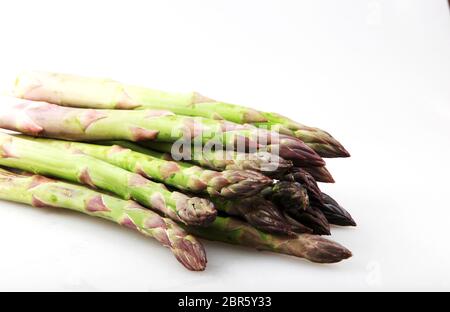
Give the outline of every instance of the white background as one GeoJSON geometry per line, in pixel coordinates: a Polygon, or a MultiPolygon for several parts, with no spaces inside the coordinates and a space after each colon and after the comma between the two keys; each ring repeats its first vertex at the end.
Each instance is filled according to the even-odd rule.
{"type": "Polygon", "coordinates": [[[68,212],[38,209],[0,201],[1,239],[0,290],[117,290],[160,291],[271,290],[276,291],[323,290],[450,290],[449,196],[450,116],[450,30],[449,9],[445,0],[209,1],[79,1],[0,1],[0,85],[2,90],[8,90],[17,72],[30,69],[65,72],[106,77],[168,90],[181,91],[195,90],[214,98],[280,112],[309,125],[319,126],[332,132],[352,152],[352,158],[327,161],[337,183],[322,186],[353,214],[358,223],[357,229],[334,229],[333,238],[351,249],[355,257],[340,264],[327,266],[314,265],[298,259],[215,243],[206,243],[209,261],[207,271],[200,273],[187,272],[168,251],[152,241],[107,222],[68,212]]]}

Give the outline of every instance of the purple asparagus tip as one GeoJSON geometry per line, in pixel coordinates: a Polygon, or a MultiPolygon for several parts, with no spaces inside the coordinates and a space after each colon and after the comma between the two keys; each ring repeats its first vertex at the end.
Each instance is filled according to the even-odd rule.
{"type": "Polygon", "coordinates": [[[308,235],[308,241],[306,250],[305,254],[305,258],[313,262],[318,263],[336,263],[349,258],[352,257],[351,251],[339,244],[330,240],[319,237],[321,236],[308,235]]]}
{"type": "Polygon", "coordinates": [[[206,253],[202,245],[198,242],[189,240],[187,237],[175,241],[177,242],[172,248],[176,258],[184,266],[188,269],[192,271],[201,271],[205,270],[207,261],[206,253]]]}

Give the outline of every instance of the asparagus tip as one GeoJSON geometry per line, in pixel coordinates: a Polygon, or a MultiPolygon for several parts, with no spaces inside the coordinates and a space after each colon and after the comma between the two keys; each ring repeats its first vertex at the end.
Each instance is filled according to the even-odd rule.
{"type": "Polygon", "coordinates": [[[175,256],[180,263],[188,269],[192,271],[201,271],[205,270],[207,261],[206,255],[205,251],[203,247],[200,243],[191,241],[188,237],[184,238],[179,240],[178,239],[175,245],[171,246],[175,256]]]}
{"type": "Polygon", "coordinates": [[[318,263],[336,263],[349,258],[352,257],[351,251],[339,244],[335,242],[323,238],[319,236],[309,235],[308,240],[308,247],[305,256],[310,261],[318,263]]]}
{"type": "Polygon", "coordinates": [[[271,179],[264,175],[255,171],[249,170],[227,170],[222,173],[231,184],[228,185],[221,188],[220,195],[226,198],[242,198],[251,196],[255,195],[260,192],[263,188],[272,183],[272,179],[271,179]]]}
{"type": "Polygon", "coordinates": [[[207,199],[196,197],[187,198],[186,205],[177,209],[180,219],[188,225],[201,226],[206,226],[212,223],[215,219],[217,215],[217,211],[214,207],[213,203],[207,199]]]}

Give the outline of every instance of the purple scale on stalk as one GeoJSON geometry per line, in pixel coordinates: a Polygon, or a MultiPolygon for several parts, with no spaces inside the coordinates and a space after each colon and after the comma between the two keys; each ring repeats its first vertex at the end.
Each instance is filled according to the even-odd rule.
{"type": "Polygon", "coordinates": [[[135,141],[155,140],[157,137],[159,133],[159,131],[155,130],[149,130],[144,128],[138,127],[130,127],[131,134],[132,136],[132,140],[135,141]]]}
{"type": "Polygon", "coordinates": [[[107,115],[97,110],[95,110],[89,109],[89,110],[81,115],[80,120],[81,124],[83,127],[84,131],[86,131],[89,127],[91,125],[98,120],[107,117],[107,115]]]}
{"type": "Polygon", "coordinates": [[[92,212],[107,212],[112,211],[104,204],[103,199],[101,195],[97,195],[87,201],[86,206],[87,211],[92,212]]]}

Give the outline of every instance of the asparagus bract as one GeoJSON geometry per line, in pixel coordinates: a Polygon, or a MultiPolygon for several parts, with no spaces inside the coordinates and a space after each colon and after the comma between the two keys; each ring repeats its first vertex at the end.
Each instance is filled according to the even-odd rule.
{"type": "Polygon", "coordinates": [[[103,218],[137,231],[146,236],[155,238],[164,246],[170,248],[180,263],[190,270],[199,271],[204,270],[206,263],[206,256],[203,246],[192,236],[188,234],[177,224],[171,220],[163,218],[156,213],[142,207],[134,202],[120,199],[93,190],[85,187],[59,181],[36,175],[29,175],[14,173],[0,168],[0,198],[6,200],[28,204],[37,207],[52,207],[63,208],[81,212],[88,215],[103,218]]]}
{"type": "Polygon", "coordinates": [[[6,166],[39,174],[52,176],[70,181],[77,182],[109,191],[124,199],[133,199],[145,206],[161,212],[173,220],[193,225],[203,225],[211,222],[215,217],[217,212],[210,201],[201,198],[189,197],[181,193],[168,191],[164,185],[153,182],[144,178],[140,175],[133,173],[87,155],[53,147],[48,145],[19,138],[0,132],[0,165],[6,166]]]}
{"type": "MultiPolygon", "coordinates": [[[[158,181],[184,191],[208,194],[212,196],[221,196],[227,198],[238,198],[247,197],[258,194],[264,187],[272,183],[271,179],[257,172],[246,170],[226,170],[222,172],[209,170],[186,163],[167,160],[165,154],[147,150],[145,154],[133,150],[119,145],[110,146],[39,138],[35,139],[30,137],[21,137],[32,140],[62,149],[67,149],[76,152],[81,152],[132,172],[138,173],[150,179],[158,181]]],[[[128,146],[134,145],[134,150],[140,147],[128,142],[128,146]]]]}
{"type": "Polygon", "coordinates": [[[300,234],[293,238],[268,234],[260,231],[240,220],[230,217],[222,217],[218,216],[214,222],[209,226],[204,228],[196,227],[190,227],[186,230],[195,235],[210,240],[245,246],[255,248],[259,250],[265,250],[294,256],[307,259],[307,260],[318,263],[334,263],[339,262],[352,256],[351,252],[340,244],[334,242],[315,235],[307,234],[300,234]]]}

